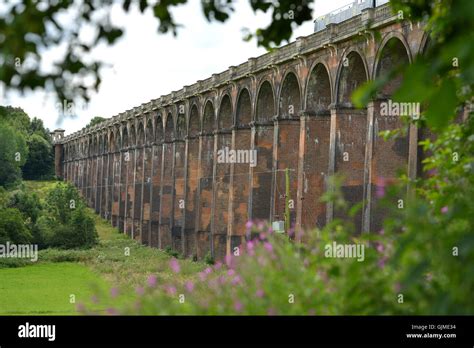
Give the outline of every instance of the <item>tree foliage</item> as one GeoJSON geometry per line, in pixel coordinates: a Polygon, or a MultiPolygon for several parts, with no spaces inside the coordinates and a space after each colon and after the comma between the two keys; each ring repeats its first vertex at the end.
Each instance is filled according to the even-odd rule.
{"type": "MultiPolygon", "coordinates": [[[[128,14],[135,5],[142,13],[148,10],[152,12],[157,22],[157,32],[162,33],[172,32],[176,36],[181,25],[174,17],[173,8],[186,4],[189,0],[172,0],[151,2],[144,0],[137,1],[127,0],[116,1],[110,0],[39,2],[25,0],[9,4],[3,4],[0,13],[0,79],[8,88],[23,92],[30,89],[45,88],[52,89],[62,105],[64,101],[89,100],[91,91],[97,91],[101,83],[100,70],[105,63],[90,56],[90,52],[100,44],[112,45],[125,34],[125,29],[113,24],[109,18],[113,6],[121,6],[128,14]],[[65,47],[65,51],[61,58],[48,70],[44,68],[43,51],[65,47]],[[81,33],[86,27],[95,29],[93,40],[86,41],[81,33]]],[[[269,49],[290,38],[295,26],[312,19],[311,12],[311,2],[306,0],[281,0],[277,1],[259,0],[249,0],[253,12],[271,12],[272,20],[268,26],[250,34],[247,39],[255,35],[258,44],[269,49]]],[[[219,0],[206,1],[202,0],[201,5],[204,16],[209,21],[226,22],[234,12],[234,0],[217,1],[219,0]]]]}

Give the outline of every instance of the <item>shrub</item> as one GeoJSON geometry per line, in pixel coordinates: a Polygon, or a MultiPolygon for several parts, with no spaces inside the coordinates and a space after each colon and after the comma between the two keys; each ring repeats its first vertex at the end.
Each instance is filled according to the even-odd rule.
{"type": "Polygon", "coordinates": [[[15,244],[28,244],[32,242],[32,237],[28,229],[23,221],[23,217],[21,213],[18,209],[12,208],[5,208],[0,210],[0,244],[4,244],[8,241],[15,244]]]}
{"type": "Polygon", "coordinates": [[[85,209],[77,209],[71,214],[71,219],[67,224],[58,226],[54,229],[52,237],[49,244],[54,247],[69,249],[78,248],[89,248],[98,243],[98,236],[93,219],[88,215],[85,209]]]}

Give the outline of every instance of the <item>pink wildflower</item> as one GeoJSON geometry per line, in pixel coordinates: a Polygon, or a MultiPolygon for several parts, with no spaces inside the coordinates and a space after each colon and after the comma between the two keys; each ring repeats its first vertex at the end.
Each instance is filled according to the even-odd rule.
{"type": "Polygon", "coordinates": [[[273,247],[271,243],[267,242],[264,243],[264,247],[268,252],[272,252],[273,251],[273,247]]]}
{"type": "Polygon", "coordinates": [[[173,272],[175,273],[179,273],[180,271],[180,267],[179,263],[176,258],[172,258],[170,261],[170,266],[173,272]]]}
{"type": "Polygon", "coordinates": [[[112,298],[116,298],[119,294],[119,292],[118,288],[114,287],[112,289],[111,287],[110,293],[112,298]]]}
{"type": "Polygon", "coordinates": [[[192,281],[188,281],[185,283],[185,287],[188,292],[192,292],[194,289],[194,283],[192,281]]]}
{"type": "Polygon", "coordinates": [[[239,301],[236,301],[234,304],[234,308],[237,312],[241,312],[243,308],[243,304],[239,301]]]}
{"type": "Polygon", "coordinates": [[[446,214],[448,212],[448,208],[449,207],[445,206],[441,208],[441,212],[442,214],[446,214]]]}
{"type": "Polygon", "coordinates": [[[156,286],[157,280],[156,276],[152,275],[148,277],[147,282],[148,286],[152,288],[156,286]]]}

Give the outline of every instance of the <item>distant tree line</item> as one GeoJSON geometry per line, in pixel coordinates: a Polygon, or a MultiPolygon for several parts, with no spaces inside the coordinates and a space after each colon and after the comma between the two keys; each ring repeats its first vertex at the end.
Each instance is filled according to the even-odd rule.
{"type": "Polygon", "coordinates": [[[52,144],[52,140],[49,130],[44,126],[43,121],[37,118],[31,119],[21,108],[8,106],[0,106],[0,159],[2,163],[0,167],[0,186],[9,187],[20,181],[22,178],[31,180],[48,179],[52,179],[54,175],[54,156],[52,144]]]}

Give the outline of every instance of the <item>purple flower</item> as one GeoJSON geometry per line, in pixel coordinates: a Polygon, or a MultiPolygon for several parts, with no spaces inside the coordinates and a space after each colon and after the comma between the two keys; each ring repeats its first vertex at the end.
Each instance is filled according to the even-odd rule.
{"type": "Polygon", "coordinates": [[[91,298],[91,301],[96,304],[100,301],[99,300],[97,296],[95,295],[94,294],[91,298]]]}
{"type": "Polygon", "coordinates": [[[240,284],[241,280],[240,276],[238,275],[236,276],[232,279],[231,284],[234,285],[240,284]]]}
{"type": "Polygon", "coordinates": [[[448,208],[449,207],[445,206],[441,208],[441,212],[442,214],[446,214],[448,212],[448,208]]]}
{"type": "Polygon", "coordinates": [[[147,282],[148,286],[152,288],[156,286],[157,282],[157,280],[156,276],[152,275],[148,277],[147,282]]]}
{"type": "Polygon", "coordinates": [[[117,315],[119,314],[117,310],[113,308],[107,308],[106,311],[107,314],[110,315],[117,315]]]}
{"type": "Polygon", "coordinates": [[[80,312],[84,312],[85,311],[85,307],[83,303],[77,303],[76,308],[76,310],[80,312]]]}
{"type": "Polygon", "coordinates": [[[254,246],[254,242],[251,240],[247,242],[247,251],[249,251],[249,252],[253,250],[254,246]]]}
{"type": "Polygon", "coordinates": [[[179,263],[176,258],[172,258],[170,261],[170,267],[174,273],[179,273],[180,271],[180,267],[179,263]]]}
{"type": "Polygon", "coordinates": [[[267,314],[270,316],[273,316],[277,314],[276,309],[274,308],[270,308],[267,310],[267,314]]]}
{"type": "Polygon", "coordinates": [[[199,277],[201,281],[205,281],[206,279],[207,274],[203,272],[200,272],[199,275],[199,277]]]}
{"type": "Polygon", "coordinates": [[[118,288],[113,287],[112,289],[111,287],[110,293],[112,298],[116,298],[119,294],[119,292],[118,288]]]}
{"type": "Polygon", "coordinates": [[[194,283],[190,281],[188,281],[185,283],[185,287],[188,292],[192,292],[194,288],[194,283]]]}
{"type": "Polygon", "coordinates": [[[267,242],[264,243],[264,247],[268,252],[272,252],[273,250],[273,245],[272,247],[271,243],[267,242]]]}
{"type": "Polygon", "coordinates": [[[253,223],[250,219],[248,222],[247,220],[246,226],[245,224],[247,230],[250,230],[252,228],[253,224],[253,223]]]}
{"type": "Polygon", "coordinates": [[[239,301],[236,301],[234,304],[234,308],[237,312],[241,312],[243,308],[243,304],[239,301]]]}
{"type": "Polygon", "coordinates": [[[384,251],[384,247],[382,243],[377,243],[376,250],[380,253],[382,253],[384,251]]]}
{"type": "Polygon", "coordinates": [[[144,294],[144,288],[142,287],[136,287],[135,292],[136,290],[137,295],[141,296],[142,295],[144,294]]]}
{"type": "Polygon", "coordinates": [[[208,275],[208,274],[212,273],[212,268],[211,267],[207,267],[204,271],[204,273],[208,275]]]}
{"type": "Polygon", "coordinates": [[[382,269],[383,268],[385,267],[386,259],[387,258],[383,257],[379,259],[378,262],[378,267],[382,269]]]}
{"type": "Polygon", "coordinates": [[[264,295],[264,291],[262,289],[258,289],[256,292],[255,296],[259,298],[262,298],[264,295]]]}
{"type": "Polygon", "coordinates": [[[222,268],[222,262],[218,261],[214,266],[215,271],[216,270],[220,270],[218,269],[222,268]]]}
{"type": "Polygon", "coordinates": [[[176,294],[176,288],[173,286],[167,286],[166,289],[166,293],[167,291],[168,295],[172,296],[176,294]]]}
{"type": "Polygon", "coordinates": [[[232,268],[233,266],[233,259],[231,254],[227,254],[225,258],[225,260],[227,267],[232,268]]]}
{"type": "Polygon", "coordinates": [[[231,270],[228,270],[227,275],[231,277],[232,276],[236,273],[235,272],[233,269],[229,269],[231,270]]]}

